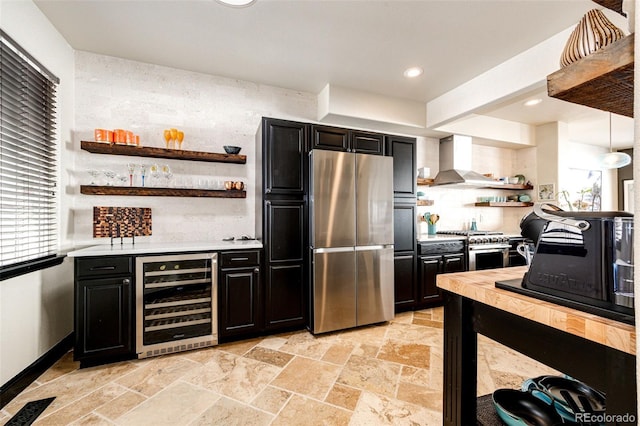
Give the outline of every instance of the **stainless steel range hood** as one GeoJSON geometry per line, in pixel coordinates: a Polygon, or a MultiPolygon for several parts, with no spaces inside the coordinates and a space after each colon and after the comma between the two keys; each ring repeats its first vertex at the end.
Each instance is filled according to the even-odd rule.
{"type": "Polygon", "coordinates": [[[440,140],[439,155],[440,172],[436,175],[433,185],[452,185],[470,187],[481,187],[494,186],[501,183],[486,177],[481,174],[471,170],[472,148],[472,140],[470,136],[453,135],[440,140]]]}

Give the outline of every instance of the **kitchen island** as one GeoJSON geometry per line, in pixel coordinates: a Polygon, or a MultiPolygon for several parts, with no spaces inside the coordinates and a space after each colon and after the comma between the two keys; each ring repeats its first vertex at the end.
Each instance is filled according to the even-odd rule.
{"type": "MultiPolygon", "coordinates": [[[[632,414],[636,420],[636,378],[635,353],[636,335],[634,326],[494,287],[494,282],[520,278],[527,271],[526,266],[491,270],[475,271],[438,275],[437,286],[445,291],[444,362],[444,402],[443,425],[476,425],[477,345],[477,333],[484,335],[606,393],[607,397],[607,414],[621,415],[632,414]]],[[[607,422],[607,424],[628,424],[624,423],[607,422]]]]}

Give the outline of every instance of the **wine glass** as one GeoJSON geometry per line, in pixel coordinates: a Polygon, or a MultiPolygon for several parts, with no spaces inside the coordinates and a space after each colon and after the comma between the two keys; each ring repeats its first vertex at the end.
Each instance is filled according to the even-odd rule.
{"type": "Polygon", "coordinates": [[[153,163],[150,167],[150,175],[151,179],[150,182],[150,186],[157,186],[159,175],[160,170],[158,165],[153,163]]]}
{"type": "Polygon", "coordinates": [[[126,185],[127,180],[127,176],[118,174],[116,177],[117,181],[119,182],[119,186],[125,187],[126,185]]]}
{"type": "Polygon", "coordinates": [[[135,172],[136,166],[136,164],[134,163],[128,163],[127,165],[129,176],[129,181],[131,188],[133,185],[133,180],[135,172]]]}
{"type": "Polygon", "coordinates": [[[177,134],[177,140],[179,149],[183,149],[181,148],[184,137],[184,132],[182,131],[178,131],[177,134]]]}
{"type": "Polygon", "coordinates": [[[174,141],[176,141],[178,136],[178,130],[175,128],[171,128],[170,131],[171,139],[174,141]]]}
{"type": "Polygon", "coordinates": [[[89,170],[88,173],[91,177],[92,178],[91,181],[90,185],[98,185],[97,180],[97,179],[100,174],[101,173],[97,170],[93,169],[91,170],[89,170]]]}
{"type": "Polygon", "coordinates": [[[108,170],[104,170],[103,173],[106,179],[106,185],[109,186],[113,186],[116,174],[114,171],[108,170]]]}
{"type": "Polygon", "coordinates": [[[165,141],[167,150],[168,149],[170,148],[170,144],[172,140],[172,135],[170,130],[164,130],[165,131],[163,133],[165,141]]]}
{"type": "Polygon", "coordinates": [[[147,167],[145,164],[140,164],[139,167],[140,167],[141,179],[141,186],[144,187],[145,185],[145,178],[147,167]]]}
{"type": "Polygon", "coordinates": [[[172,174],[169,166],[165,164],[161,167],[162,175],[165,180],[165,188],[169,188],[170,184],[169,186],[170,181],[173,176],[172,174]]]}

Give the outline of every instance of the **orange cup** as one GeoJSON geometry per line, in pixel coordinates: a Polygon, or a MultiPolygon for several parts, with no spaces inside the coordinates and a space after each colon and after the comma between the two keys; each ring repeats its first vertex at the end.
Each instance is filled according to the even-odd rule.
{"type": "Polygon", "coordinates": [[[110,130],[106,130],[107,136],[107,142],[112,143],[114,142],[115,134],[114,136],[114,131],[110,130]]]}
{"type": "Polygon", "coordinates": [[[135,135],[135,144],[137,147],[141,147],[140,142],[140,137],[139,135],[135,135]]]}
{"type": "Polygon", "coordinates": [[[126,138],[126,131],[123,129],[115,129],[114,132],[115,136],[114,138],[114,142],[118,144],[126,144],[127,139],[126,138]]]}
{"type": "Polygon", "coordinates": [[[108,142],[107,137],[107,130],[103,129],[99,129],[98,128],[94,129],[94,137],[95,141],[102,142],[108,142]]]}
{"type": "Polygon", "coordinates": [[[125,135],[126,144],[129,145],[135,145],[135,139],[134,135],[132,131],[126,131],[126,137],[125,135]]]}

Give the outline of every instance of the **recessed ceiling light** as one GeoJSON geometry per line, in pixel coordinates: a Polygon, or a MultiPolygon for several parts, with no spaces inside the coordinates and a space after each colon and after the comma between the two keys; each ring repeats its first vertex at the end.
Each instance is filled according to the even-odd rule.
{"type": "Polygon", "coordinates": [[[525,102],[524,103],[525,106],[534,106],[542,102],[542,99],[538,98],[534,98],[536,99],[531,99],[525,102]]]}
{"type": "Polygon", "coordinates": [[[217,0],[218,2],[227,6],[236,7],[244,7],[249,6],[257,0],[217,0]]]}
{"type": "Polygon", "coordinates": [[[413,67],[406,69],[403,74],[405,77],[410,78],[414,78],[419,76],[423,74],[424,70],[420,67],[413,67]]]}

